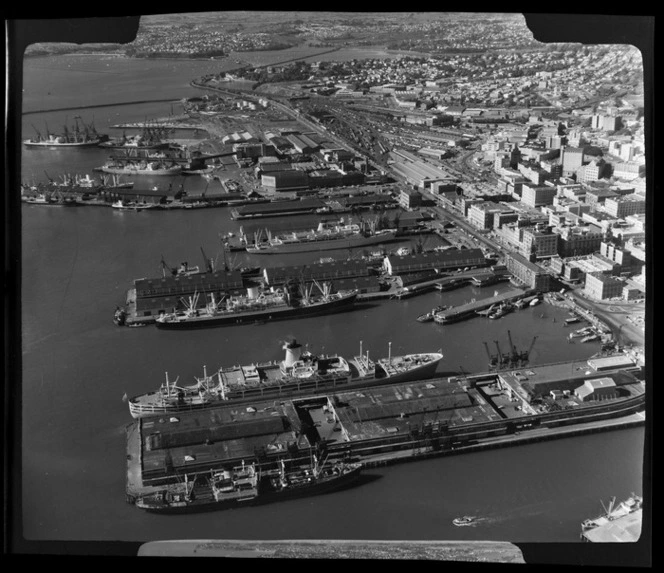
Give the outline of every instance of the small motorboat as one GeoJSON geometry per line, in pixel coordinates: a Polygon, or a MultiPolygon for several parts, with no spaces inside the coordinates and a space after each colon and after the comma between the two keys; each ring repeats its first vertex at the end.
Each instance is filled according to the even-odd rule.
{"type": "Polygon", "coordinates": [[[472,525],[476,522],[476,518],[472,516],[465,516],[461,517],[458,517],[453,520],[453,524],[456,526],[468,526],[472,525]]]}

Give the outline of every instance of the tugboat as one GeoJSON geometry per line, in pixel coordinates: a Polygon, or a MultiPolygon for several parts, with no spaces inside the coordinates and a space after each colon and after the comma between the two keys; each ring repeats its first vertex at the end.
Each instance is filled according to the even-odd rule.
{"type": "Polygon", "coordinates": [[[126,310],[118,306],[115,311],[113,320],[115,324],[119,326],[123,326],[126,325],[126,317],[127,315],[126,310]]]}
{"type": "Polygon", "coordinates": [[[429,322],[434,320],[435,316],[438,312],[441,312],[450,308],[448,305],[440,305],[435,307],[430,311],[417,317],[417,322],[429,322]]]}
{"type": "Polygon", "coordinates": [[[454,519],[452,523],[456,526],[470,526],[475,524],[477,519],[473,516],[463,516],[454,519]]]}

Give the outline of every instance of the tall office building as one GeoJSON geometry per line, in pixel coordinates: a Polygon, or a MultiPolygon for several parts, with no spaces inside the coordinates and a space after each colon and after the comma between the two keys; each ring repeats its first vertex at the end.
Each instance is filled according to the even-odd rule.
{"type": "Polygon", "coordinates": [[[561,155],[562,173],[565,177],[573,175],[583,165],[584,151],[582,148],[564,147],[561,150],[561,155]]]}

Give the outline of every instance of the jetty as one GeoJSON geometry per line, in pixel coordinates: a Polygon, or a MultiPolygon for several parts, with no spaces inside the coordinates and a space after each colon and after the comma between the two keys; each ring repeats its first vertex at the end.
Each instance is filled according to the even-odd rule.
{"type": "Polygon", "coordinates": [[[533,293],[530,291],[525,291],[521,289],[513,289],[489,298],[478,300],[443,311],[437,314],[438,322],[443,324],[455,322],[471,317],[476,316],[478,311],[481,311],[495,305],[507,302],[514,302],[533,293]]]}

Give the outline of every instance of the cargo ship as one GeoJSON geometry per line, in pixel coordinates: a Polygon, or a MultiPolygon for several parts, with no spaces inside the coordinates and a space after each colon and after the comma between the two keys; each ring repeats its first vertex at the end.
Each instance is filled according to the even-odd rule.
{"type": "Polygon", "coordinates": [[[28,139],[23,141],[24,145],[28,147],[65,148],[76,148],[97,146],[101,143],[108,140],[108,136],[97,132],[93,124],[87,125],[82,122],[82,128],[78,122],[79,117],[75,117],[75,125],[71,128],[65,125],[61,134],[54,134],[49,131],[48,126],[46,128],[46,136],[43,136],[35,127],[36,137],[28,139]]]}
{"type": "Polygon", "coordinates": [[[179,164],[158,160],[120,160],[122,161],[112,160],[96,169],[105,173],[120,175],[124,174],[133,175],[165,176],[181,174],[182,168],[179,164]]]}
{"type": "Polygon", "coordinates": [[[640,496],[633,494],[615,508],[616,497],[612,498],[608,507],[602,506],[605,512],[598,517],[584,520],[581,525],[581,539],[585,541],[596,542],[636,541],[640,534],[642,522],[642,510],[643,500],[640,496]]]}
{"type": "Polygon", "coordinates": [[[277,467],[272,469],[261,469],[256,463],[242,464],[231,469],[212,471],[207,475],[196,475],[192,480],[185,474],[184,480],[177,484],[165,487],[155,492],[139,496],[133,501],[136,506],[149,512],[171,514],[178,514],[235,508],[269,503],[330,492],[351,484],[359,477],[362,467],[361,463],[348,463],[338,462],[327,466],[318,464],[315,459],[310,465],[286,469],[284,460],[277,461],[277,467]]]}
{"type": "Polygon", "coordinates": [[[284,361],[221,368],[209,377],[205,368],[203,378],[197,378],[197,383],[189,386],[178,386],[177,381],[170,383],[168,376],[158,391],[133,397],[127,400],[132,417],[137,418],[218,407],[232,400],[249,401],[259,398],[282,397],[298,394],[314,394],[334,390],[343,391],[354,388],[364,388],[374,385],[399,383],[432,378],[444,355],[440,352],[412,354],[392,357],[390,342],[388,357],[374,361],[370,359],[368,350],[364,355],[360,344],[360,354],[351,360],[335,355],[315,355],[302,349],[302,345],[293,340],[282,345],[286,352],[284,361]]]}
{"type": "Polygon", "coordinates": [[[310,291],[305,297],[296,298],[279,289],[273,292],[260,292],[255,288],[249,288],[247,296],[232,296],[216,302],[213,294],[211,302],[201,309],[198,308],[198,295],[194,295],[184,310],[160,315],[155,319],[156,327],[164,329],[188,329],[272,321],[318,315],[339,310],[351,306],[357,298],[358,291],[354,290],[330,293],[328,288],[322,291],[320,296],[311,296],[310,291]]]}
{"type": "Polygon", "coordinates": [[[317,229],[303,232],[294,232],[275,236],[270,234],[267,241],[246,246],[246,252],[254,254],[275,254],[294,253],[363,247],[391,241],[396,238],[397,230],[384,230],[373,232],[365,232],[358,224],[336,224],[330,227],[321,221],[317,229]]]}

